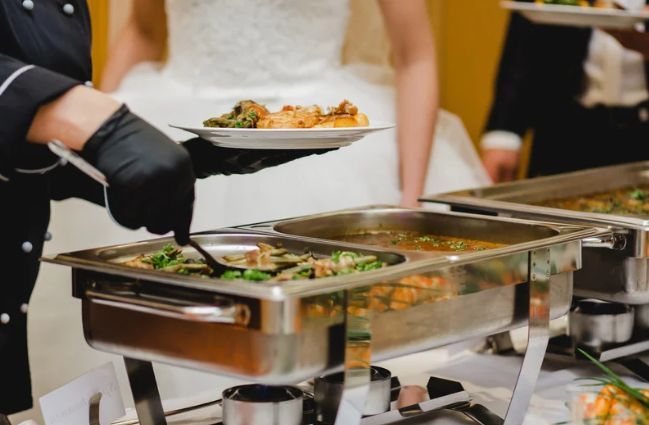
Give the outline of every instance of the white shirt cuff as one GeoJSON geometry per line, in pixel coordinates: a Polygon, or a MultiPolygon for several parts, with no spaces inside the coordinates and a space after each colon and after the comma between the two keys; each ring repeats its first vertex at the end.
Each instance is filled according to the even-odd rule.
{"type": "Polygon", "coordinates": [[[480,145],[483,150],[488,149],[497,149],[517,151],[521,149],[522,143],[522,138],[515,133],[507,131],[495,130],[484,134],[481,140],[480,145]]]}

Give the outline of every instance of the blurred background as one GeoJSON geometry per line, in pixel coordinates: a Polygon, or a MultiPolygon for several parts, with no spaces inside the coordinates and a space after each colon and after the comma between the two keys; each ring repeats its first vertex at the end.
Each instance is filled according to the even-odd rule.
{"type": "MultiPolygon", "coordinates": [[[[484,126],[492,97],[492,87],[507,23],[508,12],[500,7],[498,0],[427,0],[431,24],[436,37],[441,95],[441,107],[461,117],[474,143],[478,142],[484,126]]],[[[381,62],[389,60],[389,48],[377,2],[364,0],[352,0],[352,17],[348,31],[344,62],[381,62]]],[[[89,0],[93,22],[93,44],[94,78],[97,83],[100,79],[109,47],[128,17],[132,0],[89,0]]]]}

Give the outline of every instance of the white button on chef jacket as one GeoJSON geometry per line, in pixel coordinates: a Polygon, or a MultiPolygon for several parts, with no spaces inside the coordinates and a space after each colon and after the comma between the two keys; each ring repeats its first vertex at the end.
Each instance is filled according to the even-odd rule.
{"type": "Polygon", "coordinates": [[[31,242],[27,241],[25,243],[24,241],[21,247],[23,252],[26,253],[31,253],[33,249],[33,245],[31,242]]]}
{"type": "Polygon", "coordinates": [[[68,15],[72,15],[74,13],[75,9],[73,5],[69,3],[66,3],[63,7],[62,9],[64,13],[68,15]]]}
{"type": "Polygon", "coordinates": [[[0,316],[0,323],[4,324],[8,324],[10,321],[10,316],[6,313],[2,313],[0,316]]]}
{"type": "Polygon", "coordinates": [[[24,0],[22,3],[23,8],[30,11],[33,10],[34,6],[34,4],[32,0],[24,0]]]}

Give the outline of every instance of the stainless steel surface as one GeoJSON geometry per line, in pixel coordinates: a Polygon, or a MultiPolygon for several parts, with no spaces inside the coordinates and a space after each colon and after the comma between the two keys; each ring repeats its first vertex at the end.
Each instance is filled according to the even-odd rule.
{"type": "Polygon", "coordinates": [[[195,302],[166,298],[162,296],[148,296],[123,290],[118,291],[106,288],[102,289],[86,290],[85,295],[88,303],[100,305],[153,315],[191,321],[244,325],[250,321],[250,313],[247,306],[236,303],[230,299],[214,296],[206,302],[195,302]]]}
{"type": "Polygon", "coordinates": [[[472,404],[459,409],[453,409],[458,410],[465,414],[469,418],[479,425],[501,425],[504,423],[503,419],[496,415],[484,406],[479,404],[472,404]]]}
{"type": "MultiPolygon", "coordinates": [[[[545,241],[570,233],[576,229],[563,226],[556,226],[546,223],[497,218],[455,213],[442,213],[415,209],[383,208],[381,209],[344,211],[288,220],[256,225],[248,228],[257,230],[274,231],[280,234],[328,240],[335,240],[336,237],[369,231],[390,230],[415,231],[430,234],[482,240],[507,245],[502,248],[477,252],[488,257],[514,250],[518,251],[523,247],[538,246],[541,240],[545,241]]],[[[417,252],[409,251],[408,255],[428,258],[432,256],[441,257],[467,256],[476,252],[417,252]]]]}
{"type": "MultiPolygon", "coordinates": [[[[59,255],[44,260],[73,267],[74,296],[81,298],[85,338],[93,348],[143,360],[159,362],[233,376],[271,385],[289,384],[342,369],[344,358],[340,345],[345,331],[344,289],[369,287],[373,360],[378,361],[479,336],[483,336],[526,325],[529,293],[527,289],[529,252],[534,249],[549,247],[552,255],[551,304],[550,314],[554,319],[568,312],[572,295],[572,272],[581,266],[580,239],[606,234],[598,229],[455,214],[442,214],[394,208],[367,209],[358,215],[376,221],[379,216],[400,217],[405,222],[422,217],[432,225],[464,233],[512,244],[495,250],[436,256],[413,252],[401,252],[286,235],[254,233],[237,229],[209,232],[192,237],[214,256],[243,252],[255,247],[258,242],[282,245],[295,253],[307,249],[317,255],[328,255],[335,249],[350,249],[377,256],[393,266],[379,270],[348,276],[316,280],[267,284],[201,278],[126,267],[120,261],[164,248],[170,238],[59,255]],[[130,300],[174,300],[177,306],[223,307],[223,298],[249,313],[246,320],[235,323],[213,323],[185,315],[183,320],[150,312],[123,306],[122,299],[97,301],[96,293],[124,295],[130,300]]],[[[306,223],[338,214],[326,214],[299,220],[306,223]]],[[[187,248],[184,253],[188,258],[197,256],[197,251],[187,248]]]]}
{"type": "Polygon", "coordinates": [[[167,424],[155,378],[153,368],[151,363],[125,357],[124,359],[133,398],[140,425],[165,425],[167,424]]]}
{"type": "Polygon", "coordinates": [[[587,248],[598,248],[616,250],[625,250],[627,242],[627,238],[623,235],[617,234],[611,234],[603,237],[599,237],[585,238],[582,242],[582,247],[587,248]]]}
{"type": "Polygon", "coordinates": [[[535,388],[536,383],[546,351],[549,339],[550,303],[551,267],[551,253],[549,247],[532,251],[529,260],[530,264],[529,271],[530,293],[528,310],[529,316],[528,344],[513,394],[504,421],[504,425],[515,425],[522,424],[535,388]]]}
{"type": "MultiPolygon", "coordinates": [[[[370,389],[371,374],[370,370],[372,355],[372,337],[370,303],[370,287],[356,288],[345,291],[345,308],[344,367],[344,384],[339,398],[335,401],[338,405],[334,425],[360,424],[370,389]]],[[[316,411],[316,419],[321,422],[332,423],[321,416],[322,411],[316,411]]]]}
{"type": "Polygon", "coordinates": [[[104,174],[89,163],[80,156],[71,150],[61,142],[57,140],[54,140],[48,143],[48,146],[51,151],[62,159],[70,163],[75,166],[81,171],[105,187],[109,186],[106,178],[104,174]]]}
{"type": "Polygon", "coordinates": [[[203,258],[208,266],[214,270],[218,270],[221,266],[220,264],[207,250],[203,249],[201,245],[190,237],[189,240],[189,245],[193,248],[199,253],[200,253],[203,258]]]}
{"type": "Polygon", "coordinates": [[[223,425],[301,425],[303,417],[303,406],[304,394],[299,388],[286,386],[280,387],[269,387],[255,384],[238,386],[223,391],[223,425]]]}
{"type": "Polygon", "coordinates": [[[89,401],[89,425],[100,425],[100,404],[102,396],[102,393],[97,393],[93,395],[89,401]]]}
{"type": "Polygon", "coordinates": [[[611,214],[590,213],[538,206],[533,203],[556,198],[584,195],[637,185],[649,185],[649,161],[606,167],[520,181],[438,195],[424,196],[423,201],[437,202],[451,205],[453,209],[537,220],[547,220],[570,224],[608,227],[619,239],[626,238],[625,247],[621,250],[593,249],[586,243],[583,255],[584,268],[575,275],[575,294],[579,296],[597,298],[620,303],[639,305],[649,303],[649,216],[627,216],[611,214]]]}
{"type": "Polygon", "coordinates": [[[582,345],[599,351],[607,344],[618,344],[628,342],[632,337],[634,325],[634,309],[628,305],[615,304],[593,299],[579,300],[574,309],[569,314],[569,334],[578,345],[582,345]]]}
{"type": "MultiPolygon", "coordinates": [[[[128,277],[131,281],[142,280],[159,283],[163,286],[181,288],[275,301],[308,297],[366,285],[393,277],[406,274],[411,270],[416,271],[428,266],[421,263],[407,262],[403,268],[388,267],[380,270],[351,275],[310,280],[290,281],[261,285],[255,282],[209,279],[199,276],[191,276],[130,267],[121,263],[142,254],[148,254],[161,250],[168,244],[174,244],[173,238],[163,238],[154,240],[44,257],[43,261],[69,266],[75,269],[94,271],[115,276],[128,277]]],[[[257,243],[278,244],[291,251],[298,252],[309,250],[317,257],[329,256],[334,251],[341,248],[341,244],[324,241],[306,241],[300,238],[275,235],[269,235],[225,229],[217,231],[192,235],[192,239],[199,243],[214,257],[243,253],[257,248],[257,243]]],[[[365,247],[359,252],[374,256],[390,265],[396,265],[406,262],[404,255],[365,247]]],[[[185,248],[182,253],[189,258],[200,258],[195,249],[185,248]]],[[[437,264],[441,265],[454,263],[442,260],[437,264]]]]}
{"type": "Polygon", "coordinates": [[[622,345],[618,347],[611,348],[607,348],[606,350],[599,354],[599,360],[603,362],[614,360],[625,357],[649,351],[649,339],[646,340],[634,342],[627,344],[622,345]]]}
{"type": "Polygon", "coordinates": [[[639,358],[635,357],[627,357],[616,360],[616,362],[624,367],[629,371],[644,381],[649,383],[649,365],[643,360],[639,358]]]}
{"type": "MultiPolygon", "coordinates": [[[[316,414],[319,421],[325,423],[329,424],[334,422],[336,417],[338,404],[342,394],[344,386],[344,372],[316,378],[314,384],[314,398],[316,405],[316,414]]],[[[386,412],[390,409],[391,397],[391,373],[386,369],[374,366],[372,366],[370,372],[371,376],[367,398],[362,412],[363,416],[368,416],[375,415],[386,412]]]]}
{"type": "Polygon", "coordinates": [[[634,306],[635,310],[635,326],[640,329],[649,330],[649,305],[643,305],[641,306],[634,306]]]}

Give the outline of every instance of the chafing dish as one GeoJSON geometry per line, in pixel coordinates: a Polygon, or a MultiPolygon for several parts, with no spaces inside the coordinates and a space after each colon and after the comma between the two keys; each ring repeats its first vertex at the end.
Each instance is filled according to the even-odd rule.
{"type": "Polygon", "coordinates": [[[492,214],[501,216],[543,220],[582,225],[592,225],[610,228],[614,233],[613,237],[605,243],[600,240],[585,244],[583,255],[584,268],[575,275],[575,295],[634,305],[649,303],[649,245],[648,241],[649,217],[619,215],[582,212],[532,205],[534,203],[552,199],[584,195],[637,185],[649,184],[649,161],[635,163],[599,168],[514,182],[438,195],[424,196],[421,201],[449,204],[453,210],[492,214]]]}
{"type": "Polygon", "coordinates": [[[577,302],[575,306],[571,311],[569,317],[569,334],[576,345],[586,347],[592,350],[601,352],[603,347],[607,345],[626,343],[632,338],[634,323],[634,309],[627,305],[592,299],[584,299],[577,302]]]}
{"type": "MultiPolygon", "coordinates": [[[[317,255],[327,255],[340,248],[377,256],[390,265],[382,269],[351,275],[312,280],[265,284],[204,278],[131,268],[118,262],[141,254],[157,251],[172,240],[162,239],[63,254],[43,259],[73,268],[73,295],[81,299],[84,331],[87,342],[96,349],[124,355],[141,423],[146,424],[165,423],[149,361],[156,361],[228,375],[273,385],[291,384],[327,373],[345,370],[346,388],[368,386],[369,363],[478,336],[485,336],[523,325],[529,321],[538,345],[527,360],[517,404],[524,409],[547,343],[547,323],[550,317],[560,317],[568,312],[572,293],[572,273],[581,266],[581,239],[606,235],[605,229],[446,213],[432,213],[414,210],[370,209],[327,214],[280,222],[206,232],[192,237],[214,256],[246,251],[263,242],[296,251],[310,250],[317,255]],[[379,223],[396,222],[444,230],[449,234],[503,242],[509,245],[488,251],[454,253],[445,255],[397,251],[325,240],[325,234],[306,234],[305,229],[319,229],[320,224],[343,226],[351,223],[352,218],[379,223]],[[406,291],[407,299],[397,297],[399,289],[406,291]],[[437,286],[420,282],[444,282],[437,286]]],[[[351,416],[340,415],[348,424],[360,419],[363,402],[348,403],[351,416]]],[[[516,423],[522,413],[519,406],[507,423],[516,423]]],[[[184,255],[197,258],[197,253],[188,247],[184,255]]],[[[354,397],[365,397],[367,391],[352,391],[354,397]]]]}

